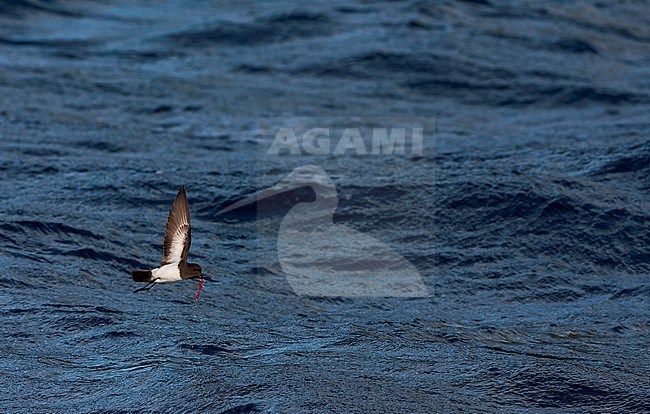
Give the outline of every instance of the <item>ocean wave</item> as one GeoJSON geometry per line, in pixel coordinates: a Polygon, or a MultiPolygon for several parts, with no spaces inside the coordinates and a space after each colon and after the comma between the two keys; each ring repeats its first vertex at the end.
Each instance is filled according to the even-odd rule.
{"type": "Polygon", "coordinates": [[[168,36],[170,39],[188,47],[202,47],[219,44],[245,46],[284,42],[298,38],[303,39],[330,34],[333,29],[333,24],[329,17],[325,14],[295,11],[287,14],[274,15],[257,19],[250,23],[231,23],[223,22],[210,29],[192,31],[188,30],[168,36]]]}
{"type": "Polygon", "coordinates": [[[5,16],[15,18],[24,18],[31,14],[38,13],[42,13],[68,17],[78,17],[83,15],[79,12],[58,6],[56,1],[21,0],[0,0],[0,16],[5,16]]]}

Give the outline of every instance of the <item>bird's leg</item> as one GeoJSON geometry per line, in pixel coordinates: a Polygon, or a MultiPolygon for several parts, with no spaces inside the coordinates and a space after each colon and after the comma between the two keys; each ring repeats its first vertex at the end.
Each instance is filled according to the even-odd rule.
{"type": "Polygon", "coordinates": [[[148,291],[154,286],[156,282],[151,282],[149,283],[143,287],[137,289],[132,292],[135,293],[136,293],[144,291],[148,291]]]}
{"type": "Polygon", "coordinates": [[[133,293],[137,293],[143,291],[148,291],[157,283],[158,277],[143,287],[137,289],[133,291],[133,293]]]}

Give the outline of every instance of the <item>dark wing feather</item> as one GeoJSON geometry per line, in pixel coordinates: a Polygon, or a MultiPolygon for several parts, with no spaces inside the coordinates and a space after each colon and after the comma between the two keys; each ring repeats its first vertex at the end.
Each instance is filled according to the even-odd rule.
{"type": "Polygon", "coordinates": [[[181,187],[172,206],[168,219],[166,227],[163,245],[163,254],[162,265],[177,262],[181,260],[186,260],[190,248],[191,240],[191,231],[189,205],[184,187],[181,187]]]}

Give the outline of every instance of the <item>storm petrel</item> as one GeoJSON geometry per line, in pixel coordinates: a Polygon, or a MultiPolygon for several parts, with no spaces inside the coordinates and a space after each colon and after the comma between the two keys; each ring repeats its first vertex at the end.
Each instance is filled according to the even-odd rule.
{"type": "Polygon", "coordinates": [[[164,283],[200,277],[208,280],[212,280],[202,275],[202,269],[200,265],[186,262],[191,242],[191,231],[189,205],[184,187],[181,187],[171,208],[166,226],[163,244],[163,258],[160,267],[149,270],[131,270],[132,277],[135,282],[148,282],[147,285],[134,291],[134,293],[150,289],[157,283],[164,283]]]}

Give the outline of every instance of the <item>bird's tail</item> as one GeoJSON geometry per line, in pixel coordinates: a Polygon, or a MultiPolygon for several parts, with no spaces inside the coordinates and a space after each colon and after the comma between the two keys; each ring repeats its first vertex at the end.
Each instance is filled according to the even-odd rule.
{"type": "Polygon", "coordinates": [[[152,274],[151,270],[132,270],[132,273],[131,271],[133,281],[138,282],[151,282],[152,280],[152,274]]]}

